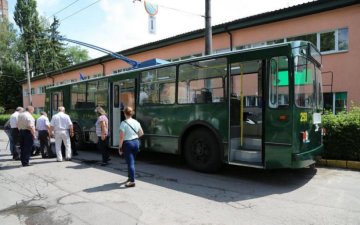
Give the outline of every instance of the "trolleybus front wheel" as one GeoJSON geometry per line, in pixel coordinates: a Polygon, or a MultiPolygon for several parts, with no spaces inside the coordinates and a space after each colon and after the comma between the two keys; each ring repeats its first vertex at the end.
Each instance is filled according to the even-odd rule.
{"type": "Polygon", "coordinates": [[[221,167],[222,163],[220,152],[219,143],[217,139],[214,134],[205,128],[197,128],[188,135],[185,141],[184,149],[184,153],[185,159],[191,168],[203,172],[215,172],[221,167]]]}

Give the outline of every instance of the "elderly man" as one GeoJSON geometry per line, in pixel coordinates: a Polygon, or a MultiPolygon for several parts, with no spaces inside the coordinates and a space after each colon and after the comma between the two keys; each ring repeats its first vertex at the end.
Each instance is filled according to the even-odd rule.
{"type": "Polygon", "coordinates": [[[34,109],[32,106],[28,106],[27,108],[26,106],[26,111],[19,114],[18,119],[18,123],[17,123],[19,131],[20,136],[19,137],[21,153],[20,156],[22,166],[30,166],[29,161],[32,150],[34,143],[34,139],[36,138],[35,133],[35,120],[32,115],[34,109]]]}
{"type": "Polygon", "coordinates": [[[48,118],[46,112],[42,111],[41,114],[41,116],[37,119],[36,124],[36,129],[38,132],[38,137],[40,144],[40,150],[42,157],[43,158],[47,158],[49,157],[50,145],[49,147],[50,137],[49,139],[50,131],[50,123],[48,118]],[[46,147],[46,151],[45,153],[45,149],[46,147]]]}
{"type": "Polygon", "coordinates": [[[70,161],[71,161],[71,145],[70,136],[72,137],[74,134],[73,129],[73,125],[69,115],[65,114],[65,109],[62,105],[58,109],[58,113],[53,116],[50,123],[51,127],[51,133],[54,132],[55,142],[55,146],[57,158],[57,161],[60,162],[63,160],[61,152],[61,147],[63,141],[66,150],[65,155],[65,160],[70,161]],[[70,130],[70,134],[69,136],[69,132],[70,130]]]}
{"type": "Polygon", "coordinates": [[[9,139],[10,143],[10,150],[14,160],[18,160],[21,158],[19,157],[20,151],[19,153],[16,147],[17,143],[18,145],[19,138],[18,121],[18,117],[19,113],[23,112],[25,110],[21,107],[17,107],[15,112],[10,116],[10,135],[9,139]]]}

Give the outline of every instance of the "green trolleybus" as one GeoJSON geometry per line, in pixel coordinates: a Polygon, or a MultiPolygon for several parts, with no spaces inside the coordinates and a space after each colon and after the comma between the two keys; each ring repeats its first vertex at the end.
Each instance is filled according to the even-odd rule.
{"type": "Polygon", "coordinates": [[[50,116],[55,114],[58,106],[64,105],[75,126],[75,141],[78,148],[87,143],[96,143],[95,124],[97,118],[94,110],[96,106],[102,106],[108,113],[110,128],[110,148],[117,148],[119,141],[119,123],[124,119],[122,111],[124,106],[132,106],[136,112],[135,118],[141,123],[145,134],[141,141],[141,148],[147,151],[154,151],[181,155],[193,169],[208,172],[216,171],[223,163],[268,169],[277,168],[301,168],[313,165],[316,157],[323,149],[322,137],[321,114],[323,107],[321,68],[321,54],[310,42],[296,41],[264,47],[211,55],[135,69],[120,73],[59,86],[50,87],[46,91],[46,107],[50,116]]]}

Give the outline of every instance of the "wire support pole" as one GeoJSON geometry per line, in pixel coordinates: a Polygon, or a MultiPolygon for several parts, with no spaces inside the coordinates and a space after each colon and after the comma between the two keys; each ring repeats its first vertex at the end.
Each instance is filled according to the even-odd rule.
{"type": "Polygon", "coordinates": [[[205,55],[210,55],[212,52],[212,35],[211,18],[211,0],[205,0],[205,55]]]}
{"type": "Polygon", "coordinates": [[[29,105],[32,106],[32,102],[31,89],[31,85],[30,76],[29,65],[28,52],[25,52],[25,59],[26,69],[27,79],[28,89],[29,105]]]}

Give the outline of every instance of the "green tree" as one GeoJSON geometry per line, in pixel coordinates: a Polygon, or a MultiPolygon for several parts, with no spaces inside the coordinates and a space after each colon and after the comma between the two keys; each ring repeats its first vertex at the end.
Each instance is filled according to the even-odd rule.
{"type": "Polygon", "coordinates": [[[13,109],[22,104],[21,84],[18,81],[22,80],[26,77],[22,69],[23,67],[23,63],[18,63],[24,61],[22,54],[19,54],[20,42],[17,36],[16,30],[13,25],[6,20],[2,20],[0,23],[0,86],[1,84],[0,93],[0,106],[2,106],[6,109],[12,108],[13,109]]]}
{"type": "Polygon", "coordinates": [[[29,65],[31,70],[36,74],[40,74],[41,62],[41,52],[39,52],[40,47],[39,43],[43,42],[38,40],[38,38],[43,31],[40,25],[40,22],[36,8],[36,0],[18,0],[15,6],[14,19],[19,28],[21,33],[21,37],[23,44],[21,51],[24,55],[26,51],[29,56],[29,65]]]}
{"type": "Polygon", "coordinates": [[[65,50],[67,56],[72,65],[76,64],[89,60],[90,58],[86,49],[82,49],[81,47],[77,46],[69,46],[71,47],[67,47],[65,50]]]}
{"type": "Polygon", "coordinates": [[[53,21],[49,27],[45,30],[47,35],[45,36],[46,38],[46,42],[44,42],[45,46],[42,46],[45,51],[45,55],[43,56],[44,62],[46,66],[44,69],[44,73],[51,71],[57,70],[70,65],[71,64],[66,54],[66,48],[65,44],[61,43],[59,39],[56,38],[56,36],[60,36],[60,34],[58,30],[59,25],[59,21],[55,16],[53,20],[53,21]]]}
{"type": "Polygon", "coordinates": [[[34,74],[36,76],[50,72],[71,65],[65,51],[65,45],[55,38],[54,37],[59,35],[58,29],[60,24],[58,19],[54,17],[53,21],[49,26],[49,21],[43,17],[39,17],[38,13],[36,10],[36,0],[18,0],[16,6],[15,5],[14,20],[20,29],[23,46],[22,53],[28,52],[29,56],[29,63],[30,69],[34,74]]]}

